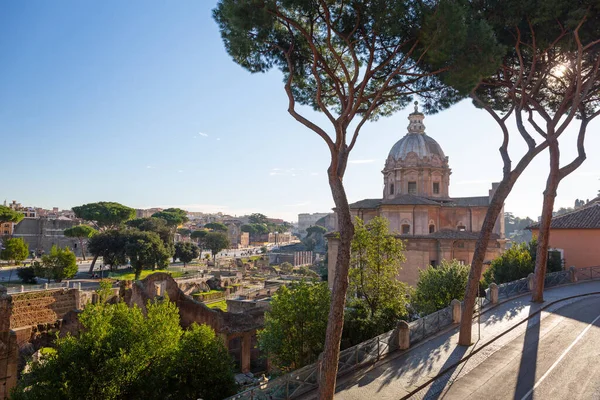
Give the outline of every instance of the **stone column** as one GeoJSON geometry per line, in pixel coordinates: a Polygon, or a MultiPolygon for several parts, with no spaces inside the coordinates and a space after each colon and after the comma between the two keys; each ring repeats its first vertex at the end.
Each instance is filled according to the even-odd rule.
{"type": "Polygon", "coordinates": [[[534,280],[534,274],[532,273],[530,273],[527,278],[528,280],[528,290],[531,291],[533,290],[534,280]]]}
{"type": "Polygon", "coordinates": [[[250,372],[251,360],[251,332],[244,332],[242,337],[241,354],[241,369],[242,373],[246,373],[250,372]]]}
{"type": "Polygon", "coordinates": [[[452,308],[452,313],[453,323],[457,324],[461,322],[462,311],[462,307],[461,302],[456,299],[453,299],[450,304],[452,308]]]}
{"type": "Polygon", "coordinates": [[[409,348],[410,346],[410,334],[408,322],[400,320],[397,325],[398,337],[398,348],[401,350],[405,350],[409,348]]]}
{"type": "Polygon", "coordinates": [[[489,286],[490,296],[490,300],[492,304],[496,304],[498,303],[499,295],[499,290],[497,284],[493,283],[492,282],[489,286]]]}

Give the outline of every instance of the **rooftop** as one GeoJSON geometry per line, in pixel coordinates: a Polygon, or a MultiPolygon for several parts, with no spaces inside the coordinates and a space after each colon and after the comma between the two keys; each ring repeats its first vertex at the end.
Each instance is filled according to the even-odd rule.
{"type": "Polygon", "coordinates": [[[447,207],[487,207],[489,204],[489,197],[487,196],[451,198],[431,198],[407,194],[400,195],[393,199],[366,199],[358,201],[349,205],[351,209],[376,209],[383,205],[427,205],[447,207]]]}
{"type": "MultiPolygon", "coordinates": [[[[595,202],[589,204],[574,211],[552,218],[550,229],[600,229],[600,202],[595,202]]],[[[528,229],[539,229],[539,223],[529,226],[528,229]]]]}

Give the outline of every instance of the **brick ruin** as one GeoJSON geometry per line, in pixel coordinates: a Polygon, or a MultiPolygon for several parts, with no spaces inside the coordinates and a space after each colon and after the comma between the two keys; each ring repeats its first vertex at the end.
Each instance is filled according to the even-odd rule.
{"type": "MultiPolygon", "coordinates": [[[[62,289],[20,293],[8,295],[5,289],[0,294],[0,399],[7,399],[11,389],[16,386],[18,376],[27,358],[40,348],[49,345],[57,331],[62,335],[67,333],[76,334],[81,330],[76,316],[86,304],[97,301],[97,296],[93,290],[62,289]]],[[[186,328],[193,323],[209,325],[221,337],[241,372],[266,371],[267,365],[256,347],[256,331],[264,325],[264,308],[259,307],[247,310],[242,313],[230,313],[215,309],[211,309],[184,293],[170,275],[163,273],[155,273],[140,281],[129,281],[123,282],[117,296],[131,306],[136,305],[145,311],[147,302],[157,296],[162,297],[168,296],[169,301],[176,303],[179,310],[181,327],[186,328]]]]}

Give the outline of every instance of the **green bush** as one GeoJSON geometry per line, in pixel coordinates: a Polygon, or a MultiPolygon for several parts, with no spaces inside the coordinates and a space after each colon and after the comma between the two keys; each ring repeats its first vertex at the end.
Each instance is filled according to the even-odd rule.
{"type": "Polygon", "coordinates": [[[423,315],[429,314],[448,306],[453,299],[462,300],[464,296],[469,274],[469,266],[461,264],[456,260],[449,261],[443,260],[439,267],[429,267],[419,272],[419,278],[412,299],[412,304],[416,311],[423,315]]]}
{"type": "Polygon", "coordinates": [[[17,275],[22,282],[25,283],[29,284],[33,284],[37,283],[36,275],[33,267],[25,267],[23,268],[18,268],[17,271],[17,275]]]}
{"type": "Polygon", "coordinates": [[[69,335],[55,340],[55,351],[42,351],[42,361],[31,363],[28,371],[23,374],[11,396],[13,400],[63,399],[68,400],[91,399],[116,400],[120,399],[149,400],[193,399],[218,400],[235,394],[236,388],[233,376],[233,364],[227,350],[211,328],[194,324],[187,330],[181,329],[178,310],[173,302],[148,302],[146,316],[139,307],[128,307],[125,303],[88,305],[80,315],[79,320],[84,328],[77,337],[69,335]]]}
{"type": "MultiPolygon", "coordinates": [[[[537,246],[537,240],[534,239],[528,243],[513,244],[513,246],[505,251],[501,256],[493,260],[491,266],[483,275],[483,283],[486,288],[492,282],[499,284],[513,281],[527,277],[531,273],[535,271],[535,265],[537,246]]],[[[547,267],[547,273],[556,272],[562,270],[562,261],[558,252],[549,252],[547,267]]]]}

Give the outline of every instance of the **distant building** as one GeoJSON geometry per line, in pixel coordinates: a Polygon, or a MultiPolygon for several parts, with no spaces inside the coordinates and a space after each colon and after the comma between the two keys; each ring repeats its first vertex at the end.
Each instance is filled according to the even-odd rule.
{"type": "Polygon", "coordinates": [[[64,230],[79,224],[80,221],[62,217],[52,219],[45,217],[39,217],[37,218],[25,218],[18,224],[14,228],[12,236],[15,238],[21,238],[28,243],[30,252],[34,252],[38,256],[49,252],[53,245],[60,247],[68,247],[74,251],[78,257],[82,254],[79,248],[79,241],[75,238],[69,238],[64,236],[64,230]]]}
{"type": "MultiPolygon", "coordinates": [[[[349,205],[352,218],[357,216],[366,222],[378,216],[389,220],[389,229],[400,238],[406,241],[405,262],[398,278],[412,285],[416,284],[420,270],[430,265],[437,265],[443,260],[455,259],[467,264],[471,263],[475,247],[484,219],[497,184],[493,184],[489,194],[484,196],[456,198],[449,195],[450,169],[448,159],[437,142],[425,133],[424,114],[415,109],[409,116],[408,133],[395,144],[390,151],[383,170],[384,190],[382,198],[362,200],[349,205]]],[[[503,209],[496,222],[485,256],[486,261],[492,260],[501,254],[505,247],[503,209]]],[[[339,240],[335,235],[328,235],[328,276],[330,287],[333,283],[339,240]]]]}
{"type": "MultiPolygon", "coordinates": [[[[600,266],[600,197],[583,206],[573,211],[562,215],[553,217],[550,226],[549,247],[560,251],[563,259],[565,267],[575,266],[577,268],[581,268],[593,266],[600,266]]],[[[539,233],[539,223],[527,228],[532,231],[534,237],[537,237],[539,233]]]]}
{"type": "Polygon", "coordinates": [[[160,208],[150,208],[148,209],[136,209],[136,218],[149,218],[154,214],[163,210],[160,208]]]}
{"type": "Polygon", "coordinates": [[[329,215],[329,213],[311,213],[313,214],[306,213],[298,214],[298,233],[302,236],[306,236],[307,233],[306,230],[308,228],[315,225],[317,221],[329,215]]]}

